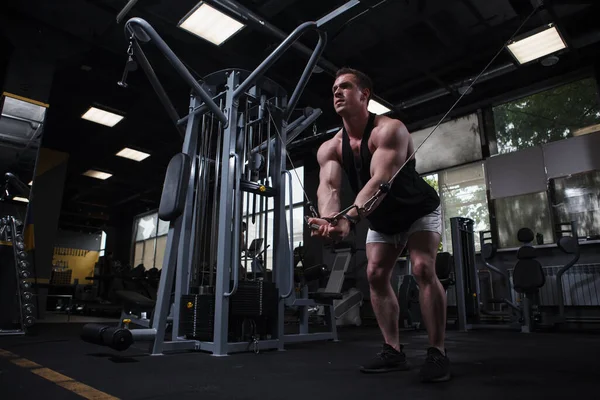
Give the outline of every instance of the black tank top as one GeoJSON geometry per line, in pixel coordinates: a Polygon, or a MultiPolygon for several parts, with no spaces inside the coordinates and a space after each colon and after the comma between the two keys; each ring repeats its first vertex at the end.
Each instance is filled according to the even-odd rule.
{"type": "MultiPolygon", "coordinates": [[[[409,161],[395,178],[390,190],[376,209],[367,217],[371,229],[386,234],[405,233],[416,220],[434,211],[440,204],[440,199],[436,190],[420,177],[415,168],[416,162],[414,158],[409,161]]],[[[361,143],[359,157],[355,157],[351,147],[348,135],[343,127],[342,150],[342,166],[346,173],[353,191],[357,194],[371,178],[370,167],[372,155],[368,147],[369,138],[374,127],[375,114],[369,112],[369,119],[361,143]]]]}

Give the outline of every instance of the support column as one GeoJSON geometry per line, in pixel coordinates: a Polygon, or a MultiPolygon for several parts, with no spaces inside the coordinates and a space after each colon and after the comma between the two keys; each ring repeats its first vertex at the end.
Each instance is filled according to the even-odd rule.
{"type": "MultiPolygon", "coordinates": [[[[38,284],[49,283],[52,271],[52,262],[55,238],[57,231],[62,202],[64,184],[66,177],[68,158],[68,154],[41,147],[38,157],[34,180],[35,184],[32,189],[29,206],[28,219],[30,223],[27,228],[33,231],[34,246],[32,251],[34,263],[34,272],[38,284]]],[[[43,319],[46,303],[47,289],[38,289],[39,302],[38,306],[38,319],[43,319]]]]}

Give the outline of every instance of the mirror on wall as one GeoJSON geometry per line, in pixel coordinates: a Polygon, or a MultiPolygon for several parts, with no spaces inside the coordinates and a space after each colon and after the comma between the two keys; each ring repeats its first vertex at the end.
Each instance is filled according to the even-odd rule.
{"type": "Polygon", "coordinates": [[[5,92],[0,99],[0,184],[1,191],[0,196],[0,216],[13,216],[25,222],[27,214],[31,191],[34,181],[36,164],[40,147],[47,105],[39,102],[5,92]]]}

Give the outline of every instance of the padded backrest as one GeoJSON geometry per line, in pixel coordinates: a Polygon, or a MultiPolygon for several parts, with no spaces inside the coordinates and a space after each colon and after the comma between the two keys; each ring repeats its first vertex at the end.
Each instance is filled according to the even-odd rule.
{"type": "Polygon", "coordinates": [[[533,241],[534,239],[534,234],[532,230],[528,228],[522,228],[518,231],[517,235],[519,242],[524,243],[529,243],[533,241]]]}
{"type": "Polygon", "coordinates": [[[188,183],[190,177],[191,167],[191,161],[189,155],[182,153],[177,153],[171,160],[167,168],[158,214],[159,218],[164,221],[172,221],[176,219],[182,214],[184,209],[188,183]]]}
{"type": "Polygon", "coordinates": [[[522,259],[524,260],[519,260],[515,266],[513,273],[513,283],[515,291],[519,293],[531,293],[536,291],[545,284],[545,276],[541,265],[536,259],[522,259]]]}
{"type": "Polygon", "coordinates": [[[436,261],[436,274],[439,279],[444,279],[448,278],[453,270],[454,266],[454,261],[453,257],[450,253],[446,252],[441,252],[437,254],[436,261]]]}
{"type": "Polygon", "coordinates": [[[484,260],[488,260],[494,257],[496,253],[496,247],[494,244],[490,243],[486,243],[482,246],[481,253],[481,254],[484,260]]]}
{"type": "Polygon", "coordinates": [[[569,236],[568,237],[564,237],[560,238],[557,244],[558,247],[564,252],[568,254],[574,254],[577,252],[578,248],[578,242],[576,238],[569,236]]]}
{"type": "Polygon", "coordinates": [[[523,260],[534,259],[536,256],[536,252],[534,247],[530,246],[523,246],[518,249],[517,254],[517,259],[519,260],[523,260]]]}

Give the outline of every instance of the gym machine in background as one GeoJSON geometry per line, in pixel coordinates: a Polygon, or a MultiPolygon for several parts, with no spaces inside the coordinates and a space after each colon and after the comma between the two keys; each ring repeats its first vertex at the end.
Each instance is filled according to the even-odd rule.
{"type": "Polygon", "coordinates": [[[535,237],[533,232],[527,228],[520,229],[517,235],[522,246],[518,248],[514,268],[504,271],[489,263],[496,253],[496,249],[485,231],[480,233],[481,255],[485,268],[477,269],[473,226],[474,221],[468,218],[456,217],[450,218],[453,250],[455,259],[456,295],[456,317],[458,331],[466,331],[476,329],[510,329],[527,333],[532,332],[538,329],[551,327],[567,322],[565,315],[563,275],[578,261],[580,253],[575,222],[570,223],[571,236],[561,236],[565,231],[560,231],[557,245],[560,250],[573,257],[557,271],[555,282],[547,282],[544,268],[536,257],[536,249],[531,245],[535,237]],[[553,285],[551,291],[557,293],[558,313],[543,313],[540,304],[540,290],[547,285],[553,285]],[[503,277],[505,294],[499,296],[493,294],[493,275],[503,277]],[[489,299],[483,293],[480,275],[489,274],[489,291],[492,295],[489,299]],[[488,305],[499,305],[507,307],[507,311],[489,310],[488,305]]]}
{"type": "MultiPolygon", "coordinates": [[[[117,293],[126,306],[120,326],[112,327],[90,324],[83,327],[83,340],[121,350],[138,341],[149,341],[151,354],[182,350],[200,350],[219,355],[251,350],[284,349],[284,301],[294,292],[292,176],[286,169],[286,146],[291,136],[320,114],[320,110],[311,110],[289,125],[288,121],[325,46],[326,36],[314,22],[302,23],[252,72],[236,69],[217,71],[198,82],[152,27],[142,19],[132,18],[125,25],[130,44],[127,71],[132,70],[131,63],[141,66],[170,117],[184,138],[183,151],[173,157],[167,169],[159,210],[159,218],[170,223],[156,302],[137,293],[123,292],[117,293]],[[278,84],[263,75],[305,32],[316,30],[320,38],[290,98],[278,84]],[[189,115],[180,118],[141,48],[141,44],[150,42],[154,44],[191,88],[189,115]],[[265,244],[273,249],[272,265],[267,265],[267,257],[259,270],[242,279],[241,236],[243,219],[248,230],[255,229],[265,244]],[[267,219],[270,204],[273,208],[273,224],[267,219]],[[286,193],[290,203],[286,205],[286,193]]],[[[311,340],[309,336],[300,334],[293,341],[311,340]]],[[[120,85],[125,87],[126,72],[120,85]]],[[[331,334],[321,339],[331,339],[331,334]]]]}
{"type": "Polygon", "coordinates": [[[23,222],[11,216],[0,217],[0,336],[25,334],[28,328],[35,324],[35,314],[34,297],[31,280],[32,272],[28,254],[25,247],[23,231],[24,227],[23,222]]]}

